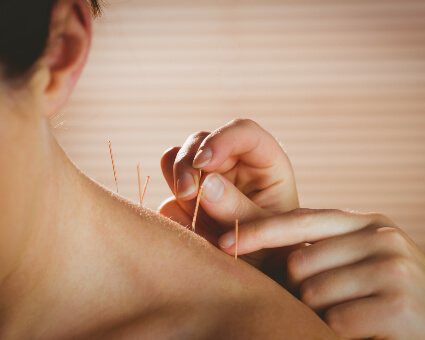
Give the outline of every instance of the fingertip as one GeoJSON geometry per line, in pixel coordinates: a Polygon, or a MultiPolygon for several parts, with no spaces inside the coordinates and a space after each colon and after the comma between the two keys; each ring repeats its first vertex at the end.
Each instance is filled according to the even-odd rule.
{"type": "Polygon", "coordinates": [[[173,195],[161,203],[156,212],[165,216],[169,216],[167,214],[170,209],[170,207],[174,207],[175,202],[175,198],[173,195]]]}
{"type": "Polygon", "coordinates": [[[199,184],[199,176],[197,173],[193,174],[190,172],[184,172],[179,175],[176,175],[175,184],[175,191],[177,194],[177,198],[184,200],[188,200],[192,199],[197,196],[198,192],[199,184]]]}
{"type": "Polygon", "coordinates": [[[213,156],[212,148],[206,147],[198,151],[194,158],[193,163],[192,161],[192,166],[197,169],[201,169],[209,164],[213,156]]]}
{"type": "Polygon", "coordinates": [[[164,152],[161,157],[161,162],[163,159],[166,160],[172,158],[174,162],[174,158],[175,159],[177,154],[181,148],[182,147],[176,146],[170,148],[165,151],[164,152]]]}
{"type": "Polygon", "coordinates": [[[170,197],[162,203],[158,209],[158,213],[159,213],[184,226],[189,226],[191,222],[191,219],[183,209],[174,197],[170,197]]]}
{"type": "Polygon", "coordinates": [[[225,189],[225,185],[222,179],[220,179],[219,175],[214,173],[211,173],[206,176],[202,184],[203,192],[203,198],[204,198],[211,203],[215,203],[219,201],[223,196],[225,189]]]}
{"type": "Polygon", "coordinates": [[[234,245],[236,241],[235,236],[235,231],[230,231],[219,238],[218,243],[221,249],[225,250],[229,250],[234,245]]]}
{"type": "Polygon", "coordinates": [[[192,192],[188,194],[187,195],[184,191],[183,193],[177,195],[177,199],[183,201],[189,201],[197,197],[197,192],[196,190],[192,192]]]}

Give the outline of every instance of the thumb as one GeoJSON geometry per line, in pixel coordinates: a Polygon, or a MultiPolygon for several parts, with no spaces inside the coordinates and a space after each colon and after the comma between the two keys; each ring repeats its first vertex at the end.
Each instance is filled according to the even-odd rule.
{"type": "Polygon", "coordinates": [[[235,227],[235,219],[238,219],[241,224],[249,222],[254,220],[271,216],[272,214],[260,207],[252,201],[223,176],[217,173],[210,173],[205,178],[202,184],[202,193],[200,203],[204,211],[212,218],[225,228],[229,230],[235,227]]]}

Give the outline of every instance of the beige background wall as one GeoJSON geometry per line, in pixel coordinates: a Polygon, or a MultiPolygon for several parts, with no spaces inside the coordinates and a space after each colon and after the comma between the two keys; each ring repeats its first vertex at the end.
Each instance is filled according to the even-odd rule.
{"type": "Polygon", "coordinates": [[[277,0],[260,1],[200,0],[135,0],[131,1],[110,1],[103,17],[95,22],[93,49],[88,65],[70,104],[52,123],[60,142],[77,165],[102,184],[115,191],[115,186],[107,142],[111,139],[116,163],[120,194],[138,201],[136,163],[141,162],[142,176],[152,175],[145,199],[146,206],[154,208],[170,194],[160,171],[159,160],[163,151],[171,146],[181,144],[189,134],[199,130],[212,130],[236,117],[246,117],[256,120],[284,143],[294,165],[302,205],[306,207],[329,207],[382,212],[390,216],[425,249],[425,1],[401,0],[397,1],[277,0]]]}

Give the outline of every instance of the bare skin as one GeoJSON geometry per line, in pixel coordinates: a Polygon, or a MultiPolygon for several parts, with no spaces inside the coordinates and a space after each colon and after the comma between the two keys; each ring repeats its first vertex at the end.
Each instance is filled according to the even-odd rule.
{"type": "MultiPolygon", "coordinates": [[[[425,329],[423,321],[425,317],[425,255],[405,233],[387,217],[376,213],[365,214],[336,210],[299,209],[292,212],[278,215],[241,226],[239,249],[242,254],[265,248],[277,248],[308,241],[312,245],[292,252],[288,259],[288,279],[291,287],[300,294],[301,300],[318,313],[322,314],[329,325],[340,336],[351,339],[366,338],[395,340],[402,339],[422,339],[425,329]]],[[[224,235],[218,242],[224,251],[231,254],[234,250],[234,236],[231,232],[224,235]]]]}
{"type": "MultiPolygon", "coordinates": [[[[0,292],[0,339],[113,338],[131,338],[136,335],[148,338],[193,338],[248,339],[257,337],[275,339],[285,337],[304,339],[313,335],[324,339],[332,338],[332,333],[314,314],[271,280],[241,261],[236,262],[199,237],[194,237],[188,247],[189,234],[183,227],[146,209],[142,209],[102,188],[76,169],[59,147],[51,135],[46,122],[38,121],[31,130],[42,129],[38,139],[27,140],[28,149],[39,151],[31,163],[22,161],[24,171],[38,173],[36,199],[40,203],[31,218],[34,223],[25,225],[19,252],[6,271],[2,270],[0,292]]],[[[12,145],[4,142],[9,136],[2,135],[1,154],[12,145]]],[[[2,170],[8,170],[8,164],[2,156],[2,170]]],[[[8,228],[1,220],[2,234],[8,228]]],[[[2,118],[6,110],[2,107],[2,118]]]]}
{"type": "MultiPolygon", "coordinates": [[[[253,121],[239,119],[229,123],[210,134],[202,132],[188,137],[182,148],[173,148],[165,153],[162,160],[163,172],[171,189],[179,188],[172,183],[182,183],[186,173],[196,173],[196,168],[200,167],[205,171],[201,203],[205,214],[203,227],[215,236],[217,246],[230,255],[235,254],[235,232],[233,226],[234,218],[240,218],[238,255],[250,260],[257,259],[254,265],[275,279],[279,278],[283,265],[287,264],[287,280],[277,280],[286,285],[307,305],[325,320],[338,335],[348,339],[368,338],[379,339],[422,339],[425,330],[423,321],[425,317],[425,255],[409,237],[387,217],[376,213],[366,214],[335,210],[299,209],[293,173],[288,159],[274,138],[253,121]],[[311,245],[287,252],[288,248],[305,242],[311,245]],[[221,176],[212,185],[207,180],[213,176],[221,176]],[[206,149],[211,150],[204,159],[202,155],[206,149]],[[275,256],[286,253],[290,256],[275,256]],[[288,206],[295,209],[289,212],[288,206]]],[[[177,198],[166,202],[161,209],[163,213],[186,225],[193,202],[190,195],[179,195],[178,190],[173,190],[177,198]]]]}
{"type": "Polygon", "coordinates": [[[26,83],[18,88],[0,78],[0,198],[0,339],[8,339],[200,339],[334,339],[333,333],[313,312],[266,276],[242,261],[237,262],[198,236],[194,236],[189,247],[189,232],[179,224],[125,200],[106,190],[79,171],[62,150],[50,131],[49,117],[58,112],[66,101],[84,66],[90,45],[91,29],[90,13],[84,0],[62,0],[55,6],[49,46],[36,71],[26,83]],[[75,52],[71,55],[67,52],[71,48],[75,52]]]}
{"type": "MultiPolygon", "coordinates": [[[[160,212],[183,225],[190,226],[194,209],[195,200],[200,182],[203,189],[200,199],[201,208],[198,215],[196,232],[218,247],[218,239],[225,233],[235,228],[235,218],[242,224],[299,208],[299,204],[294,173],[288,157],[274,137],[252,120],[246,119],[236,119],[210,133],[202,131],[188,137],[182,147],[173,147],[165,152],[161,160],[163,174],[174,196],[161,205],[160,212]],[[202,178],[199,178],[199,169],[202,170],[202,178]]],[[[284,284],[286,260],[289,252],[303,245],[294,245],[289,247],[274,249],[265,249],[245,254],[241,257],[247,262],[266,273],[279,283],[284,284]]]]}

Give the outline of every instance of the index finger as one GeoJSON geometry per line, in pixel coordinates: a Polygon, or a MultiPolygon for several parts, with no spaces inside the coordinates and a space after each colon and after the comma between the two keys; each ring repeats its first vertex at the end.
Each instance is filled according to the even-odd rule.
{"type": "MultiPolygon", "coordinates": [[[[250,253],[265,248],[272,248],[288,246],[303,243],[312,243],[332,237],[349,233],[359,230],[376,223],[390,224],[388,219],[382,215],[374,213],[365,214],[348,212],[339,210],[296,209],[289,212],[248,223],[239,227],[238,240],[238,253],[243,254],[250,253]]],[[[231,231],[222,236],[219,240],[220,247],[227,253],[234,254],[234,248],[235,232],[231,231]]]]}
{"type": "MultiPolygon", "coordinates": [[[[207,172],[214,172],[222,166],[231,168],[236,162],[226,162],[230,157],[235,156],[248,165],[257,168],[267,168],[274,165],[279,161],[285,160],[290,164],[284,151],[276,139],[254,121],[247,119],[236,119],[211,133],[202,143],[193,161],[193,167],[202,169],[207,172]]],[[[220,172],[225,172],[230,169],[220,169],[220,172]]]]}

